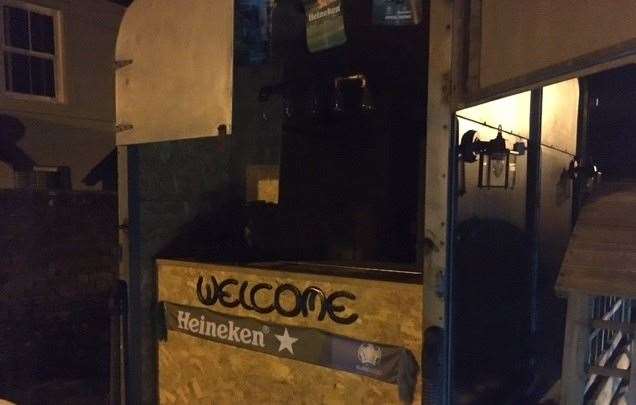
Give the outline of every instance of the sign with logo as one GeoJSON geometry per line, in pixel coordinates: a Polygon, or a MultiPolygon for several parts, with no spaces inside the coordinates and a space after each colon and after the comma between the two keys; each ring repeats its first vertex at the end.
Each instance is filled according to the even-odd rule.
{"type": "Polygon", "coordinates": [[[269,55],[269,47],[271,43],[271,17],[273,4],[273,0],[238,0],[236,4],[235,19],[235,36],[234,43],[236,59],[239,65],[255,65],[265,63],[269,55]]]}
{"type": "Polygon", "coordinates": [[[421,21],[422,7],[423,0],[373,0],[373,23],[379,25],[392,25],[397,26],[418,24],[421,21]]]}
{"type": "Polygon", "coordinates": [[[344,44],[346,41],[346,36],[341,5],[341,0],[304,0],[306,16],[306,26],[307,44],[310,52],[316,52],[328,49],[344,44]]]}
{"type": "Polygon", "coordinates": [[[317,319],[321,322],[328,315],[332,321],[342,324],[351,324],[359,318],[356,313],[345,316],[340,314],[347,310],[343,304],[348,300],[356,300],[355,295],[346,291],[336,291],[328,295],[316,286],[310,286],[301,292],[296,286],[286,283],[280,285],[274,290],[271,284],[266,283],[250,284],[246,281],[242,282],[239,288],[239,281],[235,279],[228,279],[218,282],[214,276],[210,276],[209,281],[204,283],[204,278],[199,276],[196,289],[198,299],[203,305],[212,306],[218,303],[224,307],[231,308],[239,306],[249,311],[265,314],[275,311],[281,316],[290,317],[296,317],[302,313],[303,317],[307,317],[310,311],[318,310],[316,303],[317,299],[320,306],[317,319]],[[292,299],[293,305],[286,307],[282,305],[283,295],[289,295],[292,299]]]}
{"type": "Polygon", "coordinates": [[[288,326],[261,321],[253,318],[232,316],[201,308],[179,305],[165,302],[161,304],[163,325],[161,332],[162,338],[166,340],[168,330],[219,343],[276,356],[357,374],[398,385],[401,400],[411,403],[419,371],[418,365],[412,353],[406,348],[363,341],[311,328],[288,326]]]}

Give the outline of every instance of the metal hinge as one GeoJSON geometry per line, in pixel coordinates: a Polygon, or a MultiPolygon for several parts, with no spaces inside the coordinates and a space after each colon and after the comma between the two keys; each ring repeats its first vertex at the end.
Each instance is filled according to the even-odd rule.
{"type": "Polygon", "coordinates": [[[115,129],[117,133],[126,131],[134,129],[132,124],[122,123],[120,123],[115,126],[115,129]]]}
{"type": "Polygon", "coordinates": [[[131,59],[127,59],[125,60],[117,60],[114,62],[114,66],[116,70],[127,66],[133,63],[133,60],[131,59]]]}

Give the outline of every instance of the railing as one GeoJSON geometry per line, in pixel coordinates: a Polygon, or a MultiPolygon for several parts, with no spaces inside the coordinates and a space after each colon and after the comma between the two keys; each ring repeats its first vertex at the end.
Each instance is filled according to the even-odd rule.
{"type": "Polygon", "coordinates": [[[629,379],[629,371],[624,363],[629,360],[629,353],[628,348],[633,337],[632,320],[632,314],[633,300],[619,297],[596,296],[589,298],[589,313],[591,318],[586,361],[587,378],[584,391],[586,396],[594,403],[598,402],[599,397],[614,397],[620,386],[625,384],[629,379]]]}
{"type": "Polygon", "coordinates": [[[623,403],[636,404],[636,375],[634,363],[636,348],[635,342],[636,330],[634,320],[636,314],[632,310],[636,300],[617,296],[597,296],[573,291],[568,294],[568,304],[561,384],[561,405],[606,404],[623,403]],[[614,402],[621,398],[628,402],[614,402]]]}

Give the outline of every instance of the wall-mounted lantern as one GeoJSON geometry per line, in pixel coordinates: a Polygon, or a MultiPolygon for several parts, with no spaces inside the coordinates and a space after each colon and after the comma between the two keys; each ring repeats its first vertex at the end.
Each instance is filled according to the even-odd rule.
{"type": "MultiPolygon", "coordinates": [[[[477,131],[471,130],[466,132],[462,137],[459,148],[460,158],[463,164],[479,161],[478,184],[479,188],[500,188],[505,189],[514,187],[516,183],[516,162],[517,156],[525,154],[525,144],[522,142],[515,143],[512,150],[507,149],[505,139],[502,134],[502,130],[500,126],[496,137],[489,141],[482,141],[475,137],[477,131]]],[[[463,166],[460,173],[465,173],[463,166]]],[[[460,189],[466,189],[463,185],[460,189]]],[[[463,177],[460,181],[464,182],[463,177]]]]}

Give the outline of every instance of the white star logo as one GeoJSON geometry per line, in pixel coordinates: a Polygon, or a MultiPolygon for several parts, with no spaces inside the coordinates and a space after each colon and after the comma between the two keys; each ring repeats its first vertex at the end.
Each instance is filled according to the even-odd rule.
{"type": "Polygon", "coordinates": [[[292,344],[299,340],[297,339],[299,338],[294,338],[289,335],[287,328],[285,328],[284,333],[283,335],[275,335],[275,336],[279,341],[280,342],[279,351],[280,352],[286,349],[287,350],[292,354],[294,354],[292,344]]]}

